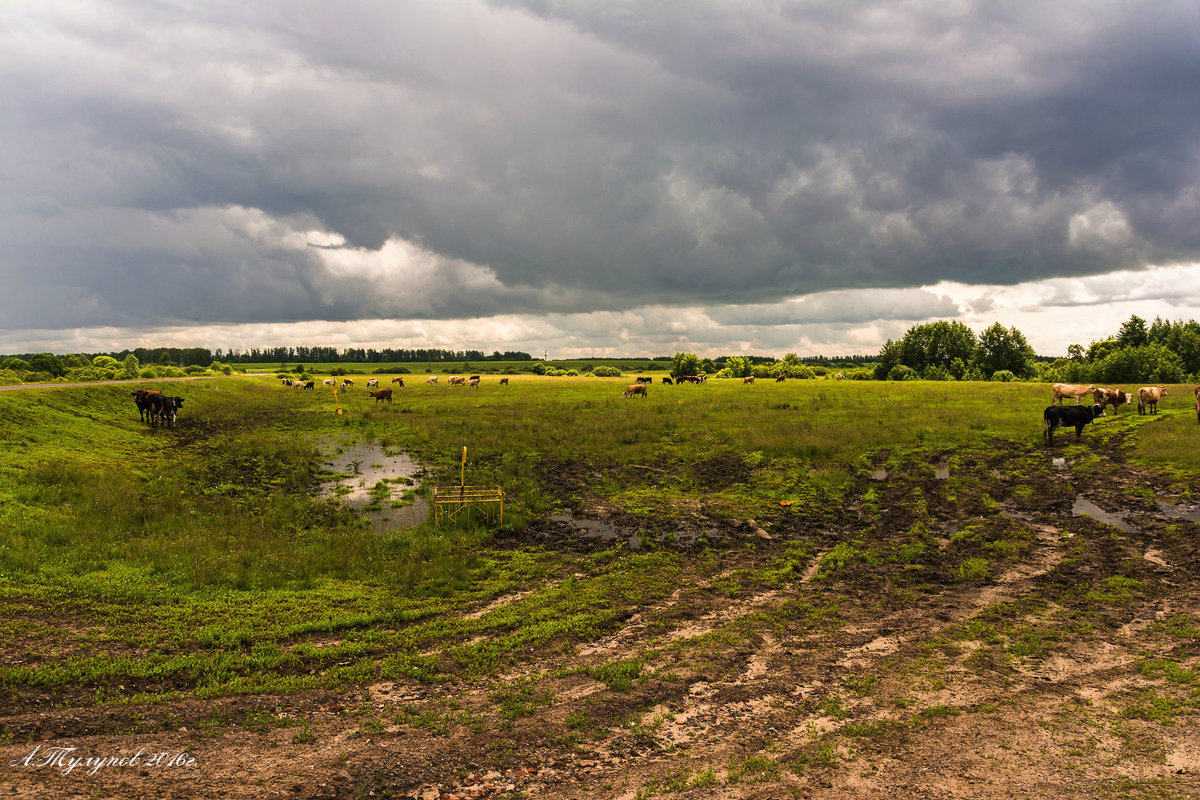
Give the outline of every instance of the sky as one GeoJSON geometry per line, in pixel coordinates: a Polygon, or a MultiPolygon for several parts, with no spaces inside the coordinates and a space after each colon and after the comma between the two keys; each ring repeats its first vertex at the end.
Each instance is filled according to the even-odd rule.
{"type": "Polygon", "coordinates": [[[1044,356],[1112,335],[1130,315],[1186,320],[1200,314],[1200,2],[1041,3],[643,0],[408,0],[393,2],[13,0],[0,22],[0,352],[89,352],[158,345],[221,348],[285,345],[522,350],[551,356],[871,353],[915,324],[938,319],[1018,327],[1044,356]]]}

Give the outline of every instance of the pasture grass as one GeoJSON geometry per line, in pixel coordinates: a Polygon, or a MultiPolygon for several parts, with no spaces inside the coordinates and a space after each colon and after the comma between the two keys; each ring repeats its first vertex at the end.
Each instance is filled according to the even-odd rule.
{"type": "MultiPolygon", "coordinates": [[[[0,628],[9,658],[0,670],[0,689],[17,705],[39,696],[109,703],[299,691],[391,678],[433,682],[498,673],[534,653],[565,652],[614,631],[632,614],[667,597],[686,575],[713,575],[724,562],[710,551],[680,552],[655,541],[654,526],[686,519],[786,526],[796,519],[839,521],[852,501],[862,509],[866,526],[821,553],[815,584],[851,579],[877,582],[879,605],[902,604],[930,583],[985,582],[1031,545],[1028,531],[997,516],[981,455],[1006,448],[1012,473],[1030,482],[1059,454],[1086,464],[1093,444],[1130,431],[1132,457],[1188,477],[1199,469],[1187,413],[1166,402],[1156,419],[1126,415],[1090,426],[1079,443],[1038,444],[1046,390],[1042,385],[796,381],[745,386],[732,380],[674,387],[652,385],[648,398],[622,398],[625,380],[521,376],[476,390],[412,381],[387,405],[374,404],[360,387],[344,393],[287,390],[270,378],[215,379],[171,386],[186,402],[176,430],[141,424],[129,392],[154,383],[0,392],[0,628]],[[505,528],[423,526],[382,533],[336,501],[317,495],[322,460],[335,448],[362,442],[406,451],[427,466],[426,484],[458,484],[462,447],[468,447],[467,482],[502,485],[506,493],[505,528]],[[595,553],[525,542],[524,529],[557,509],[590,513],[606,507],[644,527],[646,546],[636,553],[621,545],[595,553]],[[944,548],[930,532],[930,502],[954,502],[969,520],[944,548]],[[462,613],[519,592],[528,594],[476,617],[462,613]],[[935,481],[936,464],[949,458],[950,478],[935,481]],[[868,480],[881,465],[890,473],[886,482],[868,480]]],[[[729,648],[772,626],[837,627],[837,599],[811,603],[791,599],[786,616],[765,614],[690,640],[682,655],[720,671],[729,648]]],[[[712,593],[733,599],[754,588],[793,586],[819,553],[813,540],[801,538],[762,557],[746,542],[748,562],[711,584],[712,593]]],[[[1063,591],[1062,603],[1079,616],[1128,604],[1143,591],[1136,578],[1114,575],[1063,591]]],[[[1064,629],[1025,629],[994,627],[971,636],[1000,639],[1017,656],[1044,653],[1064,629]]],[[[647,673],[640,655],[588,668],[612,692],[631,692],[647,673]]],[[[514,719],[543,703],[541,690],[526,686],[495,697],[504,715],[514,719]]]]}

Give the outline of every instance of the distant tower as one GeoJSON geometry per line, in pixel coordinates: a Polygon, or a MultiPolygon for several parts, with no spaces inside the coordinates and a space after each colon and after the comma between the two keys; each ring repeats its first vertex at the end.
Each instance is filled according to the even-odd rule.
{"type": "Polygon", "coordinates": [[[543,361],[548,361],[548,350],[544,350],[544,354],[543,361]]]}

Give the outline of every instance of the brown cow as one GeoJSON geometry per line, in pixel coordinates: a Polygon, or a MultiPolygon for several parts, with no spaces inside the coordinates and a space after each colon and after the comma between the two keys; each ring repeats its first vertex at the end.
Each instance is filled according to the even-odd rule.
{"type": "Polygon", "coordinates": [[[1124,391],[1097,387],[1094,391],[1094,399],[1095,403],[1103,407],[1107,405],[1112,405],[1114,413],[1119,406],[1126,404],[1132,404],[1134,401],[1134,395],[1124,391]]]}
{"type": "Polygon", "coordinates": [[[392,389],[390,388],[383,389],[371,390],[369,393],[371,397],[375,398],[376,402],[385,401],[390,404],[392,400],[392,389]]]}
{"type": "Polygon", "coordinates": [[[1138,393],[1139,402],[1138,407],[1139,414],[1146,414],[1149,407],[1151,413],[1157,413],[1157,406],[1162,397],[1166,396],[1167,392],[1166,387],[1158,386],[1139,388],[1138,393]]]}
{"type": "Polygon", "coordinates": [[[508,385],[509,383],[509,378],[505,377],[500,379],[499,384],[502,385],[508,385]]]}
{"type": "Polygon", "coordinates": [[[403,377],[393,377],[390,382],[393,384],[399,383],[402,389],[404,385],[403,377]]]}
{"type": "Polygon", "coordinates": [[[457,385],[466,385],[466,379],[460,376],[451,376],[448,380],[448,384],[452,386],[457,385]]]}
{"type": "Polygon", "coordinates": [[[468,380],[468,386],[474,389],[479,389],[480,380],[477,376],[468,380]]]}
{"type": "Polygon", "coordinates": [[[785,376],[781,375],[775,377],[775,382],[785,382],[785,376]]]}
{"type": "Polygon", "coordinates": [[[1053,391],[1052,403],[1056,401],[1061,407],[1063,398],[1068,396],[1073,397],[1077,400],[1077,404],[1081,404],[1083,396],[1097,388],[1093,385],[1075,385],[1056,383],[1052,385],[1053,391]]]}
{"type": "Polygon", "coordinates": [[[755,376],[748,376],[744,378],[744,382],[743,380],[744,385],[747,384],[753,384],[755,380],[755,376]]]}
{"type": "Polygon", "coordinates": [[[157,401],[156,398],[162,397],[162,392],[158,390],[152,390],[140,389],[131,393],[139,410],[139,415],[140,421],[153,423],[155,405],[157,401]]]}
{"type": "Polygon", "coordinates": [[[635,383],[627,386],[623,396],[627,398],[633,396],[640,395],[648,398],[647,385],[635,383]]]}
{"type": "Polygon", "coordinates": [[[426,378],[426,384],[438,384],[438,376],[431,376],[426,378]]]}

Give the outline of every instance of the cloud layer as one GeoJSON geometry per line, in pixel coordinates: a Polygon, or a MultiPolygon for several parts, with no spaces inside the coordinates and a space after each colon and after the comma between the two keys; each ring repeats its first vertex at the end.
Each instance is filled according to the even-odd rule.
{"type": "Polygon", "coordinates": [[[506,318],[580,325],[564,336],[615,338],[642,308],[712,309],[713,324],[844,325],[955,316],[970,308],[919,288],[947,284],[997,287],[1107,273],[1135,293],[1130,275],[1147,265],[1200,261],[1200,7],[1193,3],[1106,4],[844,3],[423,2],[311,4],[90,2],[11,7],[0,33],[0,140],[0,330],[89,328],[300,323],[306,321],[506,318]],[[853,318],[843,318],[838,292],[863,291],[853,318]]]}

